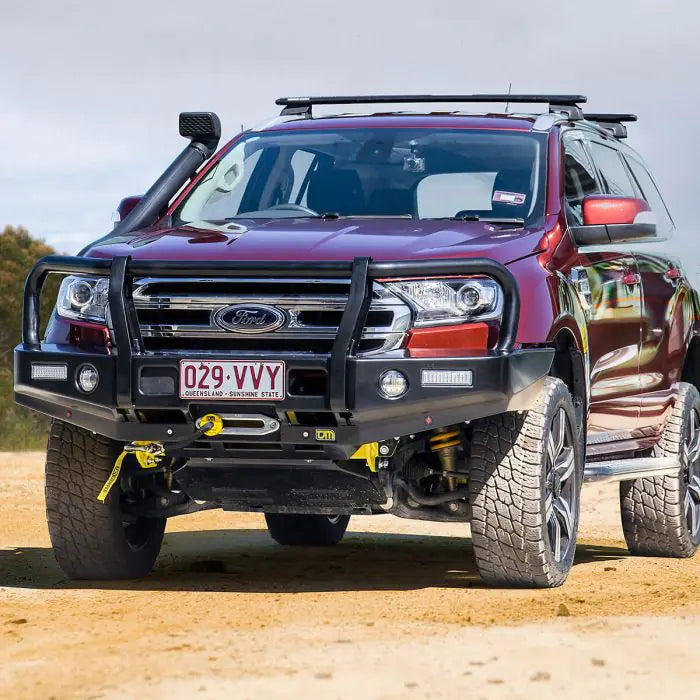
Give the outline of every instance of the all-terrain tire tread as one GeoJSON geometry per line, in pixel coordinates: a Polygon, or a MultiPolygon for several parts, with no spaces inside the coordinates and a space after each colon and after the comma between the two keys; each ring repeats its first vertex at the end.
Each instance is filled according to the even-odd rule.
{"type": "MultiPolygon", "coordinates": [[[[624,534],[630,552],[635,555],[680,558],[692,557],[699,547],[693,543],[685,521],[681,476],[647,477],[620,483],[621,516],[624,534]]],[[[687,412],[700,403],[700,395],[693,385],[681,382],[674,405],[663,430],[661,439],[653,452],[654,457],[677,457],[682,447],[684,429],[687,412]]]]}
{"type": "Polygon", "coordinates": [[[534,408],[522,413],[506,413],[474,421],[471,441],[470,486],[472,506],[471,530],[475,559],[482,579],[490,585],[528,587],[551,587],[562,585],[569,571],[559,569],[550,562],[546,554],[547,541],[545,537],[546,524],[542,509],[544,483],[542,473],[544,459],[547,407],[563,395],[569,396],[566,386],[560,379],[546,378],[544,387],[534,408]]]}
{"type": "Polygon", "coordinates": [[[109,476],[119,451],[117,444],[109,439],[63,422],[53,421],[49,436],[45,472],[46,517],[55,557],[61,568],[69,577],[77,579],[114,579],[135,578],[145,575],[152,567],[155,556],[150,556],[154,549],[159,549],[166,520],[154,522],[153,537],[155,541],[143,551],[135,552],[129,549],[120,522],[115,522],[115,512],[118,489],[116,485],[105,503],[98,502],[97,496],[109,476]]]}

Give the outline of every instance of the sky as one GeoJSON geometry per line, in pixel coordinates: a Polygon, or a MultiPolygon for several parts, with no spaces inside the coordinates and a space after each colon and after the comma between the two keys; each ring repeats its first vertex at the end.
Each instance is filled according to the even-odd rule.
{"type": "Polygon", "coordinates": [[[274,100],[281,95],[310,94],[450,93],[507,92],[550,92],[587,94],[589,111],[636,112],[641,121],[629,127],[629,143],[646,158],[679,229],[670,247],[695,269],[700,259],[697,174],[700,152],[697,123],[700,112],[700,37],[697,32],[700,8],[694,0],[589,0],[586,4],[560,0],[474,2],[470,0],[356,0],[346,3],[317,0],[251,2],[212,0],[200,4],[178,0],[21,0],[2,0],[0,60],[0,224],[22,225],[63,253],[73,253],[112,228],[111,214],[122,196],[143,193],[185,144],[176,131],[179,111],[216,111],[221,117],[225,139],[278,113],[274,100]]]}

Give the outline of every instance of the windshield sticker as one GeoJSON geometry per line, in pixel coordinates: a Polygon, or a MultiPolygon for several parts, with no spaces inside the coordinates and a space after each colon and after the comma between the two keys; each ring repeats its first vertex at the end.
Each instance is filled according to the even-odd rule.
{"type": "Polygon", "coordinates": [[[526,195],[521,193],[508,192],[502,191],[494,191],[492,201],[502,203],[516,205],[521,205],[525,203],[526,199],[526,195]]]}

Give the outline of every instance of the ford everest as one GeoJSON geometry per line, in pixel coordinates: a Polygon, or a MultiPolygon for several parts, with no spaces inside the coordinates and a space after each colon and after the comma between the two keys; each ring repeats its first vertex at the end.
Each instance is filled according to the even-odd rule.
{"type": "Polygon", "coordinates": [[[124,199],[116,228],[74,257],[50,256],[38,261],[25,283],[22,343],[15,349],[15,393],[18,403],[53,417],[46,466],[46,510],[55,556],[68,577],[83,579],[118,579],[145,576],[158,556],[167,517],[211,508],[264,513],[271,536],[282,545],[332,545],[341,541],[351,515],[388,513],[401,517],[470,524],[477,569],[489,585],[551,587],[564,583],[574,558],[583,481],[618,481],[625,538],[633,555],[691,557],[700,544],[700,355],[697,298],[679,261],[653,242],[668,240],[675,227],[645,162],[623,139],[633,115],[583,113],[583,95],[391,95],[281,98],[282,115],[265,126],[243,132],[217,152],[221,124],[213,113],[181,113],[180,134],[191,141],[144,196],[124,199]],[[535,106],[531,112],[383,111],[376,104],[501,103],[535,106]],[[49,272],[64,275],[45,334],[39,316],[41,288],[49,272]],[[368,105],[369,114],[313,115],[316,105],[368,105]]]}

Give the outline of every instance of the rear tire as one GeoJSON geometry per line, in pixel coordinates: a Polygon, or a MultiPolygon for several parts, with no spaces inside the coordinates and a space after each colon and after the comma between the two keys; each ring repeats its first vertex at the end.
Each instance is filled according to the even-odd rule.
{"type": "Polygon", "coordinates": [[[624,535],[630,552],[635,555],[680,558],[693,557],[700,544],[700,395],[693,385],[681,382],[673,410],[665,426],[659,443],[654,449],[653,457],[677,457],[681,464],[678,475],[641,478],[620,483],[621,512],[624,535]]]}
{"type": "Polygon", "coordinates": [[[474,421],[471,444],[469,489],[472,508],[471,528],[475,560],[482,579],[489,585],[515,587],[557,587],[566,580],[574,559],[579,517],[580,494],[583,472],[583,440],[577,429],[572,398],[565,384],[559,379],[548,377],[534,408],[523,413],[507,413],[474,421]]]}
{"type": "Polygon", "coordinates": [[[73,579],[117,580],[143,577],[151,570],[160,550],[166,522],[165,518],[127,518],[122,514],[120,502],[122,494],[119,481],[115,483],[105,503],[98,502],[97,496],[108,478],[121,448],[120,444],[109,439],[59,421],[54,421],[50,432],[45,473],[46,510],[50,537],[57,562],[66,575],[73,579]]]}
{"type": "Polygon", "coordinates": [[[338,515],[334,516],[315,514],[288,514],[264,513],[270,536],[279,544],[297,546],[330,546],[338,544],[342,539],[348,526],[350,515],[338,515]]]}

